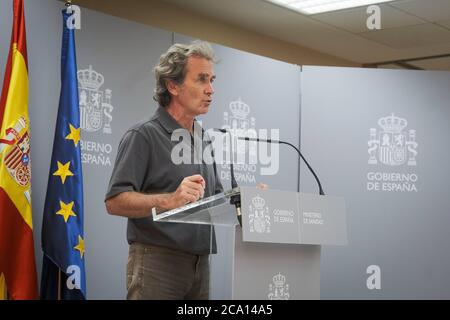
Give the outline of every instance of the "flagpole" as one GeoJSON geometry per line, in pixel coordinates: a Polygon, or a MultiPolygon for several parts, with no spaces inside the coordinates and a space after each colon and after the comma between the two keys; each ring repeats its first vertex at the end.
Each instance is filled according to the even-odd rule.
{"type": "MultiPolygon", "coordinates": [[[[58,300],[61,300],[61,270],[62,269],[58,268],[58,300]]],[[[65,1],[66,11],[72,5],[72,1],[71,0],[67,0],[65,1]]]]}
{"type": "Polygon", "coordinates": [[[58,268],[58,300],[61,300],[61,270],[62,269],[58,268]]]}

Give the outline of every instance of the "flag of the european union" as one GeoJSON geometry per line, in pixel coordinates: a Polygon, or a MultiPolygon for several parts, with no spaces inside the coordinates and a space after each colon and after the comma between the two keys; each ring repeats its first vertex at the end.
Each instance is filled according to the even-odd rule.
{"type": "Polygon", "coordinates": [[[67,27],[67,21],[71,15],[63,9],[63,30],[61,60],[61,87],[59,105],[45,204],[42,231],[42,246],[44,254],[41,283],[41,299],[86,299],[86,292],[83,220],[83,186],[80,144],[80,122],[74,30],[67,27]]]}

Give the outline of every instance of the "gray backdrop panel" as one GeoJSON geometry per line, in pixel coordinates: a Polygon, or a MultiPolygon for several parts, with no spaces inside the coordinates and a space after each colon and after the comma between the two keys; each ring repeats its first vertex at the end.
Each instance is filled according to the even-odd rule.
{"type": "MultiPolygon", "coordinates": [[[[449,122],[450,76],[447,72],[389,70],[321,67],[304,67],[302,73],[302,123],[301,146],[321,179],[326,193],[345,197],[347,206],[348,247],[323,247],[321,269],[322,275],[321,298],[408,299],[450,298],[450,280],[447,275],[450,265],[448,225],[450,225],[450,201],[447,187],[450,170],[448,164],[450,153],[447,140],[450,135],[449,122]],[[412,167],[406,163],[394,165],[384,164],[376,153],[377,164],[369,164],[369,149],[368,145],[370,128],[374,128],[378,133],[384,131],[377,121],[392,114],[407,121],[407,127],[401,130],[408,137],[410,130],[415,130],[417,146],[416,165],[412,167]],[[403,174],[407,177],[414,176],[416,191],[376,191],[367,189],[368,176],[370,172],[403,174]],[[366,285],[366,267],[377,264],[381,270],[381,289],[369,290],[366,285]]],[[[301,192],[316,192],[317,188],[305,166],[301,166],[301,192]]],[[[400,147],[394,147],[400,156],[402,151],[400,147]]]]}

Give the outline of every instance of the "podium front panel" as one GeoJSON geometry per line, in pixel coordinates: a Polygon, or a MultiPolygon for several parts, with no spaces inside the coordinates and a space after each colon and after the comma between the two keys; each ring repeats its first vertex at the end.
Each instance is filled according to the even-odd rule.
{"type": "Polygon", "coordinates": [[[242,241],[242,230],[237,225],[235,236],[232,299],[244,300],[248,299],[277,300],[320,299],[320,263],[321,247],[317,245],[303,245],[268,243],[246,242],[242,241]]]}

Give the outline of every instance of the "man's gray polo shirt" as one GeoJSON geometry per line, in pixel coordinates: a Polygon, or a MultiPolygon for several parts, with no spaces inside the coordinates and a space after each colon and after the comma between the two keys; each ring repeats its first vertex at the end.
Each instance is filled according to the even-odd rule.
{"type": "MultiPolygon", "coordinates": [[[[184,130],[163,107],[159,107],[150,120],[136,125],[127,131],[120,142],[114,167],[105,200],[123,192],[130,191],[153,194],[174,192],[185,177],[200,173],[206,183],[204,196],[207,197],[223,191],[215,166],[204,164],[174,164],[171,159],[172,148],[180,142],[171,140],[172,132],[177,129],[184,130]]],[[[153,222],[152,217],[127,220],[127,239],[129,243],[135,242],[166,247],[194,254],[208,254],[210,250],[210,227],[206,225],[200,225],[162,222],[153,222]]],[[[208,142],[203,140],[203,151],[208,142]]]]}

